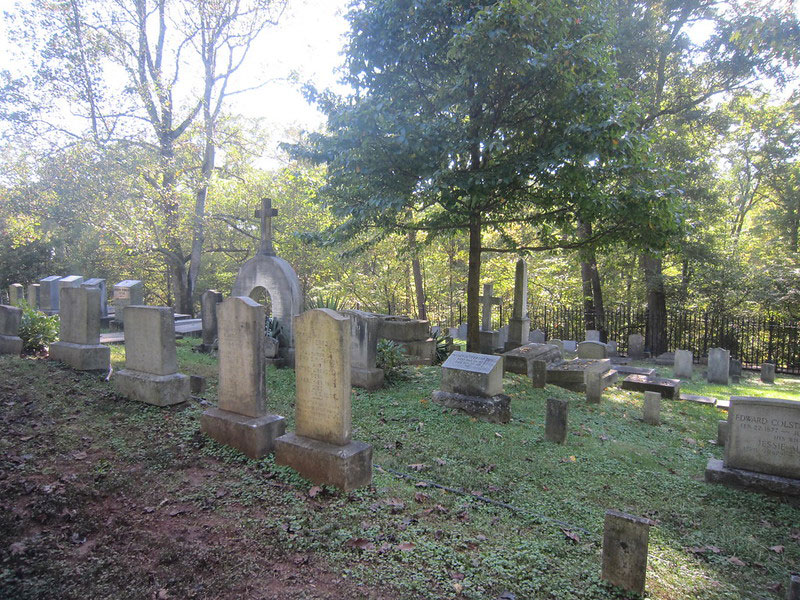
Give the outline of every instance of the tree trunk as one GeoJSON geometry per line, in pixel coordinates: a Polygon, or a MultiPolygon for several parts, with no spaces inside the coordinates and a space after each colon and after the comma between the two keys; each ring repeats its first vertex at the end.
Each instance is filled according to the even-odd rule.
{"type": "Polygon", "coordinates": [[[641,265],[644,272],[647,295],[647,318],[646,345],[654,357],[667,351],[666,310],[666,302],[662,271],[662,262],[660,258],[645,253],[641,258],[641,265]]]}
{"type": "Polygon", "coordinates": [[[426,300],[424,290],[421,267],[417,251],[416,234],[413,230],[408,232],[408,241],[412,255],[412,270],[413,274],[417,308],[418,310],[418,318],[421,320],[427,320],[426,300]]]}
{"type": "Polygon", "coordinates": [[[188,314],[194,315],[194,304],[193,300],[196,293],[196,284],[200,271],[204,239],[205,207],[211,178],[213,171],[215,159],[214,124],[210,114],[205,111],[205,145],[201,170],[201,183],[195,194],[195,206],[192,231],[193,236],[187,280],[187,291],[188,301],[191,308],[188,314]]]}
{"type": "MultiPolygon", "coordinates": [[[[599,330],[602,341],[606,341],[607,337],[602,289],[597,265],[595,249],[591,246],[585,246],[580,250],[581,266],[582,288],[584,303],[584,316],[585,328],[599,330]]],[[[579,240],[584,241],[589,239],[592,234],[591,224],[579,218],[577,231],[579,240]]]]}
{"type": "Polygon", "coordinates": [[[479,352],[480,348],[479,296],[480,292],[481,248],[481,217],[479,213],[474,213],[470,216],[469,229],[469,248],[467,294],[467,319],[468,323],[467,340],[467,352],[479,352]]]}

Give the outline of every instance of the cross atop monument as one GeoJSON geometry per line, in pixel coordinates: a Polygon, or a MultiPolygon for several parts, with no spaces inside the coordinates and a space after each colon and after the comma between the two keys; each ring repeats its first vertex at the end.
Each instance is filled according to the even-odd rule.
{"type": "Polygon", "coordinates": [[[272,243],[272,217],[277,216],[278,212],[277,209],[272,208],[271,199],[267,198],[263,198],[261,202],[261,209],[256,210],[254,214],[256,218],[261,218],[261,240],[259,253],[265,255],[272,256],[276,256],[272,243]]]}
{"type": "Polygon", "coordinates": [[[479,297],[479,301],[482,305],[482,320],[480,330],[485,331],[491,331],[492,327],[491,318],[492,314],[491,305],[499,305],[501,302],[501,298],[492,296],[493,292],[493,284],[484,284],[483,289],[483,295],[479,297]]]}

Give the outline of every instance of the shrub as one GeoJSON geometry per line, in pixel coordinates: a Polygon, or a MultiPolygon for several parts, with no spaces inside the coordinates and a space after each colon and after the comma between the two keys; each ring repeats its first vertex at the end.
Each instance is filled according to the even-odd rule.
{"type": "Polygon", "coordinates": [[[406,365],[407,361],[406,353],[405,349],[396,342],[384,339],[378,341],[377,347],[376,366],[384,371],[385,381],[390,384],[405,377],[407,373],[406,365]]]}
{"type": "Polygon", "coordinates": [[[59,330],[59,315],[48,316],[41,312],[33,308],[26,301],[20,301],[19,306],[23,311],[19,332],[19,336],[23,341],[23,353],[30,354],[35,354],[44,351],[48,345],[58,338],[59,330]]]}
{"type": "Polygon", "coordinates": [[[436,351],[433,364],[436,365],[443,363],[446,359],[449,353],[449,342],[448,337],[445,332],[444,328],[440,328],[432,337],[436,344],[436,351]]]}

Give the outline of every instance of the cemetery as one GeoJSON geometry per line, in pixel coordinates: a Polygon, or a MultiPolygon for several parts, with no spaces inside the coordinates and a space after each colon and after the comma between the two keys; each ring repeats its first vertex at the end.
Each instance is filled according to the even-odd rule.
{"type": "Polygon", "coordinates": [[[15,2],[0,14],[0,128],[0,599],[19,600],[290,600],[739,600],[800,600],[800,14],[795,3],[593,3],[234,0],[15,2]]]}

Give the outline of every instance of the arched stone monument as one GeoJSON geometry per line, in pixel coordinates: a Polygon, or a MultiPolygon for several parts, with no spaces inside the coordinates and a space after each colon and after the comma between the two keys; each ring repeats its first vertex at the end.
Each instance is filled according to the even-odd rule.
{"type": "Polygon", "coordinates": [[[272,243],[272,217],[277,216],[277,210],[272,208],[270,199],[262,199],[262,209],[256,211],[255,216],[261,218],[261,243],[259,252],[245,263],[240,269],[233,287],[232,296],[251,296],[261,288],[268,294],[272,309],[272,316],[276,318],[281,325],[280,347],[279,352],[286,366],[294,366],[294,339],[291,320],[302,312],[303,303],[300,282],[294,270],[288,262],[276,256],[272,243]]]}

